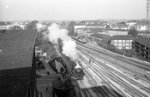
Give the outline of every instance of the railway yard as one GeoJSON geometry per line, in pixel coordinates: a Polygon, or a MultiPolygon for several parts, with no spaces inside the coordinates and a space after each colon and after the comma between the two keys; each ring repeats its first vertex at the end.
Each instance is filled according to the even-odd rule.
{"type": "MultiPolygon", "coordinates": [[[[23,30],[14,31],[16,30],[5,31],[1,32],[0,44],[2,45],[0,48],[0,59],[1,63],[0,76],[0,88],[1,92],[0,93],[1,97],[21,97],[25,95],[24,97],[150,97],[150,63],[142,60],[130,57],[125,56],[120,54],[114,53],[99,46],[95,42],[91,41],[83,41],[69,36],[61,35],[64,37],[57,37],[57,42],[51,41],[52,37],[46,36],[50,39],[43,38],[43,33],[37,37],[37,30],[23,30]],[[63,38],[67,38],[66,40],[63,38]]],[[[66,30],[57,28],[57,25],[54,25],[55,31],[52,26],[52,31],[50,31],[51,34],[55,34],[51,32],[62,32],[66,30]]]]}
{"type": "MultiPolygon", "coordinates": [[[[85,74],[83,78],[81,79],[72,81],[78,93],[75,94],[78,94],[74,97],[149,97],[150,95],[150,72],[149,74],[150,69],[150,65],[148,62],[144,61],[137,60],[133,58],[131,58],[111,52],[92,44],[84,44],[76,41],[77,43],[78,58],[78,62],[85,74]]],[[[49,72],[50,76],[47,76],[47,74],[43,75],[42,79],[37,79],[38,87],[40,86],[40,92],[41,90],[43,97],[45,94],[45,97],[49,97],[52,92],[49,94],[45,93],[45,89],[41,88],[41,86],[43,87],[47,87],[51,84],[47,84],[50,83],[48,82],[54,80],[54,82],[57,82],[53,79],[57,79],[55,75],[56,75],[48,64],[44,64],[45,69],[49,72]],[[54,76],[50,75],[53,74],[54,76]]],[[[65,62],[69,63],[68,61],[64,60],[65,62]]]]}
{"type": "Polygon", "coordinates": [[[149,97],[150,95],[150,76],[149,72],[150,68],[150,64],[148,62],[142,61],[138,61],[132,58],[124,57],[126,56],[118,55],[116,54],[96,46],[92,45],[82,44],[78,42],[78,46],[77,46],[79,57],[79,62],[81,66],[84,71],[85,75],[83,79],[84,80],[81,80],[77,81],[78,86],[80,87],[82,96],[85,97],[149,97]]]}

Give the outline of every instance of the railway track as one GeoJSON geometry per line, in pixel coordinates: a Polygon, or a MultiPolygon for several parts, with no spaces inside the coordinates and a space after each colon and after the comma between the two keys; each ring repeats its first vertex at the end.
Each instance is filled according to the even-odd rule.
{"type": "MultiPolygon", "coordinates": [[[[118,89],[117,88],[115,85],[111,84],[112,83],[108,81],[105,77],[105,76],[100,73],[96,72],[95,69],[90,66],[89,65],[90,70],[91,68],[97,76],[98,77],[101,79],[102,79],[102,81],[103,85],[101,84],[100,86],[107,85],[105,86],[109,88],[105,88],[104,90],[98,89],[96,90],[99,91],[106,91],[104,92],[103,92],[103,96],[101,97],[105,97],[104,95],[108,95],[106,97],[126,97],[123,93],[120,93],[122,92],[118,89]],[[113,88],[112,89],[112,87],[113,87],[113,88]],[[125,96],[122,96],[123,95],[125,96]]],[[[86,60],[82,58],[80,58],[83,60],[86,60]]],[[[97,96],[100,97],[102,96],[97,96]]],[[[88,72],[87,70],[86,72],[88,72]]],[[[94,95],[93,97],[95,97],[94,95]]],[[[87,62],[86,63],[87,65],[87,62]]],[[[98,79],[98,81],[99,81],[99,80],[98,79]]],[[[98,93],[99,93],[100,92],[98,92],[98,93]]]]}
{"type": "MultiPolygon", "coordinates": [[[[119,93],[121,93],[121,91],[120,90],[117,90],[117,88],[112,84],[110,85],[110,84],[108,84],[109,83],[108,80],[105,77],[103,77],[103,75],[99,75],[99,74],[97,74],[97,72],[94,72],[97,76],[96,78],[92,79],[92,81],[95,81],[96,79],[98,81],[101,79],[103,80],[103,83],[106,83],[102,85],[106,85],[108,88],[106,88],[103,90],[102,91],[105,91],[105,93],[102,94],[108,95],[109,94],[109,96],[107,96],[107,97],[125,97],[125,96],[121,96],[119,93]],[[119,93],[115,92],[118,91],[119,93]],[[97,78],[99,78],[98,80],[97,78]],[[112,92],[111,90],[113,90],[112,92]],[[114,87],[112,88],[112,87],[114,87]],[[110,89],[112,89],[110,90],[110,89]],[[108,82],[108,83],[107,82],[108,82]],[[115,88],[115,89],[114,88],[115,88]],[[114,91],[115,90],[115,91],[114,91]],[[119,95],[119,96],[118,95],[119,95]]],[[[84,71],[86,74],[86,76],[89,75],[88,79],[90,79],[90,81],[93,75],[91,76],[91,74],[89,73],[89,71],[87,71],[87,69],[88,67],[84,67],[81,65],[83,70],[84,69],[84,71]]],[[[97,84],[98,86],[101,86],[102,84],[97,84]]],[[[88,64],[88,62],[85,62],[85,64],[88,64]]],[[[98,88],[97,91],[100,91],[101,89],[99,90],[98,88]]],[[[106,97],[104,95],[102,97],[106,97]]],[[[92,97],[95,97],[95,96],[92,96],[92,97]]],[[[94,71],[93,69],[91,68],[94,71]]],[[[98,83],[98,82],[97,82],[98,83]]],[[[98,97],[99,97],[99,96],[98,97]]]]}
{"type": "Polygon", "coordinates": [[[83,47],[90,50],[96,51],[97,53],[101,53],[111,57],[115,57],[116,59],[130,64],[136,66],[145,70],[146,70],[150,71],[150,64],[140,64],[140,62],[136,62],[136,65],[133,60],[132,62],[132,60],[125,57],[120,56],[122,55],[118,55],[111,53],[111,55],[108,51],[104,50],[99,50],[99,49],[92,46],[88,46],[79,42],[77,42],[78,46],[82,47],[83,49],[83,47]]]}
{"type": "MultiPolygon", "coordinates": [[[[111,63],[115,64],[121,68],[122,68],[126,71],[131,71],[132,74],[137,78],[139,78],[147,82],[150,82],[150,75],[145,72],[147,71],[145,69],[139,68],[134,65],[134,67],[138,68],[136,69],[135,70],[128,67],[126,66],[132,66],[133,67],[131,63],[124,61],[126,59],[123,59],[123,61],[115,57],[113,57],[106,55],[102,53],[99,53],[95,51],[92,52],[92,51],[90,48],[91,52],[94,53],[93,55],[98,57],[104,60],[106,60],[106,56],[107,58],[107,63],[109,61],[111,63]],[[137,69],[140,70],[144,71],[145,73],[139,73],[139,71],[137,71],[137,69]]],[[[83,50],[83,49],[88,52],[89,52],[89,49],[83,48],[82,49],[78,48],[79,50],[83,50]]]]}
{"type": "MultiPolygon", "coordinates": [[[[85,74],[85,76],[88,81],[91,85],[91,87],[87,87],[87,83],[86,85],[84,81],[81,81],[83,80],[77,82],[81,89],[81,86],[82,88],[82,92],[84,95],[84,97],[124,97],[122,96],[118,93],[113,90],[110,86],[111,85],[105,84],[107,83],[103,84],[100,84],[100,82],[96,82],[101,80],[95,80],[98,78],[104,80],[102,81],[106,81],[107,80],[103,77],[99,75],[95,72],[94,71],[94,69],[92,68],[87,67],[90,69],[97,75],[96,77],[97,77],[96,79],[92,77],[94,76],[88,71],[90,70],[86,70],[88,69],[83,67],[85,74]]],[[[86,61],[85,64],[88,64],[86,61]]],[[[115,87],[114,85],[113,87],[115,87]]]]}
{"type": "MultiPolygon", "coordinates": [[[[87,56],[88,56],[93,59],[95,63],[90,66],[90,68],[91,68],[95,71],[99,72],[100,73],[108,79],[118,84],[120,85],[118,86],[122,86],[125,90],[125,91],[131,95],[131,97],[133,96],[134,97],[134,96],[141,97],[148,97],[149,95],[149,91],[150,93],[149,89],[146,88],[138,83],[133,81],[122,74],[105,65],[105,64],[99,61],[92,56],[86,53],[87,54],[83,53],[87,56]],[[139,91],[138,88],[135,86],[136,84],[138,87],[139,87],[143,89],[144,89],[144,91],[142,90],[139,91]],[[129,84],[128,82],[132,82],[132,84],[134,83],[135,85],[134,85],[129,84]]],[[[81,55],[82,60],[87,61],[86,64],[88,61],[89,60],[84,60],[82,56],[81,55]]]]}

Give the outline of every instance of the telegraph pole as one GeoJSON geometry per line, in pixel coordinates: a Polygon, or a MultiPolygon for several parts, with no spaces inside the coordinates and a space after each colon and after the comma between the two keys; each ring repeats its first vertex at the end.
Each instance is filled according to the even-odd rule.
{"type": "Polygon", "coordinates": [[[147,8],[146,6],[147,15],[146,20],[147,18],[147,29],[149,32],[150,28],[149,30],[150,26],[150,22],[149,19],[150,21],[149,17],[150,5],[150,0],[147,0],[147,8]]]}

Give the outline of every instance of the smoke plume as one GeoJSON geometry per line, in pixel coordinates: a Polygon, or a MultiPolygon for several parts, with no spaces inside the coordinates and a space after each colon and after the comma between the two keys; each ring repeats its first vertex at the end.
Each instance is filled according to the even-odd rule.
{"type": "Polygon", "coordinates": [[[36,28],[38,31],[39,32],[47,28],[46,27],[46,26],[40,23],[37,23],[36,26],[36,28]]]}
{"type": "Polygon", "coordinates": [[[60,44],[58,43],[59,41],[58,42],[59,38],[62,42],[62,53],[67,56],[71,58],[72,60],[76,60],[77,56],[76,44],[75,41],[72,40],[70,36],[68,36],[68,30],[64,29],[60,29],[60,27],[56,24],[52,24],[49,28],[48,26],[48,31],[49,31],[48,35],[49,41],[53,43],[54,44],[60,44]]]}

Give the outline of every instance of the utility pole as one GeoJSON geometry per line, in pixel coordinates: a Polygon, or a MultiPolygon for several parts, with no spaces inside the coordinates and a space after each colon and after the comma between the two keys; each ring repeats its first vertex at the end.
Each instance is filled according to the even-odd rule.
{"type": "Polygon", "coordinates": [[[150,22],[149,19],[150,21],[149,17],[150,5],[150,0],[147,0],[147,8],[146,6],[147,15],[146,20],[147,18],[147,29],[149,32],[150,28],[149,30],[150,26],[150,22]]]}

